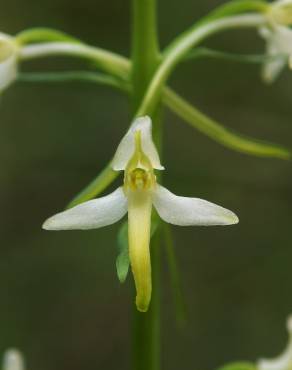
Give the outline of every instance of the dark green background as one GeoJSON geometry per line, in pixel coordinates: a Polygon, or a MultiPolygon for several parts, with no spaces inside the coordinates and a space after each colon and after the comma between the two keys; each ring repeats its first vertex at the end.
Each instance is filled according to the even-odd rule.
{"type": "MultiPolygon", "coordinates": [[[[108,88],[76,83],[69,85],[39,85],[16,83],[1,99],[0,121],[0,352],[11,346],[19,347],[25,354],[29,370],[129,369],[132,301],[132,276],[122,287],[118,282],[115,271],[117,225],[94,231],[49,233],[41,230],[41,224],[49,216],[62,209],[73,196],[92,179],[111,157],[129,122],[128,101],[108,88]]],[[[240,218],[240,225],[226,228],[174,228],[176,248],[188,310],[188,324],[182,332],[176,328],[168,273],[164,257],[162,283],[163,369],[188,369],[208,370],[234,360],[254,360],[264,356],[274,356],[281,351],[287,339],[285,328],[286,316],[292,311],[291,184],[291,164],[279,160],[254,158],[229,151],[195,131],[167,111],[164,144],[165,185],[177,194],[202,197],[236,211],[240,218]]],[[[291,105],[292,73],[285,71],[273,86],[265,86],[259,78],[259,66],[205,60],[181,65],[169,83],[184,96],[213,117],[239,132],[292,147],[291,105]]],[[[47,26],[66,31],[90,43],[125,54],[129,53],[130,27],[130,1],[48,0],[2,0],[0,22],[2,31],[13,34],[30,27],[47,26]]],[[[222,1],[159,0],[159,25],[162,45],[166,45],[174,35],[183,30],[222,1]]],[[[218,49],[239,52],[262,52],[264,45],[255,32],[246,30],[223,33],[207,43],[218,49]]],[[[70,60],[53,59],[23,66],[27,70],[49,70],[81,67],[70,60]]]]}

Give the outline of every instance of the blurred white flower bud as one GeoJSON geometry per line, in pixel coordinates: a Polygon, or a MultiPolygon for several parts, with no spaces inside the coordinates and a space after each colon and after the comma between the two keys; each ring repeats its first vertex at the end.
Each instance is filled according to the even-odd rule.
{"type": "Polygon", "coordinates": [[[23,356],[22,355],[20,351],[16,349],[8,349],[4,354],[3,361],[2,370],[23,370],[25,369],[23,356]]]}
{"type": "Polygon", "coordinates": [[[17,73],[17,64],[18,50],[18,46],[14,38],[10,36],[0,32],[0,92],[6,88],[16,79],[17,73]]]}

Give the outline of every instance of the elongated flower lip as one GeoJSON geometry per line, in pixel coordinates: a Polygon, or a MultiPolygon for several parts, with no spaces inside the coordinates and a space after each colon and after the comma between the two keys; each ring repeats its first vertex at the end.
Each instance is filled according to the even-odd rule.
{"type": "Polygon", "coordinates": [[[17,65],[18,47],[16,43],[12,37],[3,33],[0,33],[0,91],[6,88],[16,79],[17,75],[17,65]]]}
{"type": "Polygon", "coordinates": [[[151,274],[150,249],[150,239],[151,219],[152,201],[150,191],[134,191],[130,190],[128,193],[128,229],[129,251],[129,255],[136,288],[136,307],[141,312],[147,312],[150,303],[152,289],[151,274]]]}
{"type": "Polygon", "coordinates": [[[141,143],[143,151],[150,161],[153,168],[158,170],[162,170],[165,168],[161,165],[158,153],[152,139],[152,125],[150,117],[146,116],[138,118],[133,122],[125,136],[122,139],[117,149],[114,157],[112,161],[112,166],[113,170],[118,171],[125,170],[127,165],[132,157],[134,153],[135,149],[135,133],[140,130],[141,134],[141,143]]]}

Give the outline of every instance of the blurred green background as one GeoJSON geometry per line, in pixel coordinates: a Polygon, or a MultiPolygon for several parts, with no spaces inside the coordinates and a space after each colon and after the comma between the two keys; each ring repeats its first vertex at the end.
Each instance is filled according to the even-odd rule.
{"type": "MultiPolygon", "coordinates": [[[[93,178],[111,157],[129,122],[128,103],[125,98],[108,88],[78,83],[64,85],[16,83],[1,99],[0,123],[0,352],[11,346],[19,347],[24,353],[30,370],[129,369],[133,283],[131,275],[123,286],[118,281],[115,270],[117,225],[88,232],[46,232],[41,230],[41,223],[49,216],[62,209],[72,197],[93,178]]],[[[204,198],[236,211],[241,221],[238,226],[221,228],[174,228],[177,258],[181,269],[183,288],[188,309],[188,322],[184,331],[176,328],[168,270],[163,257],[162,292],[162,321],[163,333],[162,354],[164,369],[195,369],[208,370],[234,360],[252,360],[278,354],[286,342],[285,321],[292,308],[291,188],[292,176],[290,163],[271,159],[259,159],[229,151],[195,131],[170,113],[166,112],[164,151],[165,185],[177,194],[204,198]]],[[[185,63],[178,68],[169,83],[179,92],[204,111],[238,132],[292,146],[291,104],[292,74],[287,70],[273,86],[265,86],[259,78],[259,66],[209,60],[185,63]]],[[[53,27],[70,33],[90,43],[128,55],[130,35],[130,2],[119,1],[61,0],[2,0],[0,17],[1,31],[14,34],[24,29],[37,26],[53,27]]],[[[159,0],[159,26],[162,45],[221,2],[208,0],[159,0]]],[[[235,52],[263,52],[264,46],[256,32],[244,30],[221,34],[209,41],[208,45],[218,49],[235,52]]],[[[75,68],[81,65],[68,59],[52,59],[24,65],[25,70],[50,70],[75,68]]]]}

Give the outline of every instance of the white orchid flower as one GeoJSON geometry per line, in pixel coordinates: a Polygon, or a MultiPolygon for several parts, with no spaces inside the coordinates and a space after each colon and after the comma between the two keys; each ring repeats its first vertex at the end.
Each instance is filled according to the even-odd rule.
{"type": "Polygon", "coordinates": [[[0,33],[0,92],[6,88],[16,79],[17,73],[18,46],[14,38],[4,33],[0,33]]]}
{"type": "Polygon", "coordinates": [[[23,356],[22,355],[20,351],[16,349],[8,349],[4,354],[3,362],[2,367],[3,370],[23,370],[25,369],[23,356]]]}
{"type": "Polygon", "coordinates": [[[292,0],[277,0],[270,5],[269,9],[268,14],[271,18],[273,22],[278,23],[276,24],[288,25],[288,26],[292,24],[292,0]]]}
{"type": "Polygon", "coordinates": [[[292,316],[290,316],[287,321],[287,328],[289,336],[289,338],[287,346],[283,353],[279,356],[273,359],[262,359],[258,361],[257,365],[257,369],[260,370],[291,370],[292,368],[292,316]]]}
{"type": "Polygon", "coordinates": [[[161,218],[171,224],[184,226],[195,225],[205,226],[216,225],[228,225],[238,223],[238,218],[234,213],[226,209],[201,199],[196,198],[178,197],[165,188],[157,183],[154,170],[163,170],[158,154],[152,139],[151,128],[151,120],[148,116],[136,119],[122,140],[118,147],[112,163],[112,168],[117,171],[124,171],[124,184],[112,193],[106,196],[86,202],[56,215],[50,218],[44,223],[43,228],[49,230],[94,229],[115,223],[119,220],[128,212],[128,225],[129,255],[137,292],[136,303],[138,310],[143,312],[147,311],[151,297],[151,275],[150,252],[149,248],[152,204],[161,218]]]}
{"type": "Polygon", "coordinates": [[[292,25],[292,0],[279,0],[270,4],[267,13],[267,25],[259,29],[261,35],[266,41],[266,54],[272,58],[264,64],[262,74],[263,80],[268,83],[273,83],[287,64],[292,69],[292,29],[288,26],[292,25]]]}
{"type": "Polygon", "coordinates": [[[285,26],[279,25],[272,25],[269,27],[265,27],[260,29],[260,35],[265,39],[266,43],[266,54],[272,58],[264,63],[262,74],[264,81],[268,83],[272,83],[279,75],[287,64],[291,70],[292,66],[292,29],[285,26]]]}

